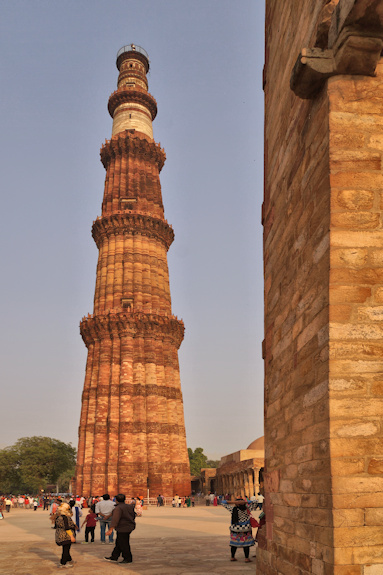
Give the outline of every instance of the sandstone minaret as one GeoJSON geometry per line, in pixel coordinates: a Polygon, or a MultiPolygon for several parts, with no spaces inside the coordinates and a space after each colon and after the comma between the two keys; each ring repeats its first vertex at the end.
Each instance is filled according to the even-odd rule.
{"type": "Polygon", "coordinates": [[[109,98],[108,108],[113,120],[112,137],[101,147],[101,160],[106,170],[102,215],[93,223],[92,234],[99,250],[93,315],[89,315],[81,320],[80,331],[88,351],[79,434],[78,457],[76,475],[76,492],[84,495],[122,492],[131,496],[151,494],[170,496],[176,493],[183,495],[190,493],[190,479],[178,361],[178,349],[183,339],[184,324],[172,315],[167,258],[167,251],[174,238],[174,232],[165,219],[159,176],[165,160],[164,150],[153,140],[152,122],[157,114],[156,100],[148,93],[147,73],[149,69],[148,53],[138,46],[131,44],[122,48],[117,54],[118,88],[109,98]]]}

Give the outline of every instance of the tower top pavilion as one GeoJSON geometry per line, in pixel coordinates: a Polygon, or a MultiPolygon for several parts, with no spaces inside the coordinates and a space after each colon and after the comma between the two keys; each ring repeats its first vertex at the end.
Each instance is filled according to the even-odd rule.
{"type": "Polygon", "coordinates": [[[119,73],[117,84],[117,90],[109,97],[108,108],[110,114],[113,119],[112,136],[124,131],[133,129],[144,134],[153,140],[153,133],[152,122],[155,118],[157,114],[157,105],[156,101],[148,91],[148,87],[147,74],[149,70],[149,57],[146,51],[142,48],[133,44],[121,47],[117,54],[116,63],[119,73]]]}

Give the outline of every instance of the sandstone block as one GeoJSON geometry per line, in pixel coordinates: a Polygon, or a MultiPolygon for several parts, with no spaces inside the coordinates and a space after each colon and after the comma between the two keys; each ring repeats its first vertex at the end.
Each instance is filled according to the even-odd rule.
{"type": "Polygon", "coordinates": [[[330,378],[329,383],[329,391],[333,393],[342,393],[346,391],[348,395],[364,395],[366,391],[367,384],[361,379],[349,377],[345,377],[343,378],[330,378]]]}
{"type": "Polygon", "coordinates": [[[361,575],[361,567],[358,565],[334,565],[333,575],[361,575]]]}
{"type": "Polygon", "coordinates": [[[333,322],[330,323],[330,331],[331,337],[335,340],[378,340],[382,340],[383,336],[383,329],[381,325],[359,324],[344,324],[333,322]]]}
{"type": "Polygon", "coordinates": [[[349,248],[347,249],[335,249],[331,250],[330,261],[332,267],[342,267],[361,268],[365,266],[368,260],[368,248],[349,248]]]}
{"type": "Polygon", "coordinates": [[[300,446],[293,451],[293,460],[297,463],[310,460],[312,459],[312,444],[306,444],[300,446]]]}
{"type": "MultiPolygon", "coordinates": [[[[344,132],[342,133],[332,133],[331,139],[332,145],[339,149],[359,149],[364,148],[367,144],[368,136],[362,133],[352,132],[344,132]]],[[[377,147],[371,144],[371,148],[377,149],[377,147]]]]}
{"type": "MultiPolygon", "coordinates": [[[[354,76],[336,76],[330,79],[328,88],[331,101],[331,115],[340,114],[348,116],[364,114],[359,118],[360,122],[359,126],[366,124],[369,126],[376,123],[380,124],[381,104],[380,80],[375,81],[371,78],[354,76]]],[[[351,133],[355,130],[351,129],[351,133]]]]}
{"type": "Polygon", "coordinates": [[[298,352],[308,341],[314,337],[316,337],[317,333],[324,325],[328,323],[328,310],[324,309],[319,313],[303,331],[297,338],[297,348],[298,352]]]}
{"type": "Polygon", "coordinates": [[[331,374],[335,376],[350,374],[355,374],[359,373],[363,375],[371,374],[378,374],[382,372],[383,362],[375,360],[373,361],[366,361],[360,360],[352,361],[340,360],[331,359],[330,364],[331,374]]]}
{"type": "Polygon", "coordinates": [[[356,475],[364,472],[365,468],[365,462],[364,458],[342,458],[336,459],[332,458],[331,463],[331,476],[338,476],[347,477],[351,475],[356,475]]]}
{"type": "Polygon", "coordinates": [[[338,546],[334,548],[334,564],[337,565],[352,565],[354,561],[353,556],[353,552],[352,548],[344,546],[338,546]]]}
{"type": "Polygon", "coordinates": [[[316,442],[328,438],[329,433],[328,428],[328,422],[324,421],[313,425],[303,430],[302,435],[302,443],[305,444],[315,443],[316,442]]]}
{"type": "MultiPolygon", "coordinates": [[[[338,341],[331,342],[330,359],[339,359],[347,357],[351,359],[364,359],[371,358],[371,359],[383,357],[383,344],[381,343],[350,342],[338,341]]],[[[374,381],[372,377],[370,381],[374,381]]]]}
{"type": "Polygon", "coordinates": [[[382,188],[383,179],[383,175],[373,171],[369,172],[363,171],[358,172],[354,171],[342,172],[331,173],[330,180],[332,188],[345,189],[356,189],[380,192],[382,188]]]}
{"type": "Polygon", "coordinates": [[[375,418],[383,416],[383,399],[377,398],[356,398],[352,397],[346,398],[346,396],[343,400],[335,398],[330,400],[330,409],[331,417],[346,417],[353,418],[354,413],[362,413],[366,418],[369,417],[375,418]]]}
{"type": "Polygon", "coordinates": [[[351,305],[340,305],[334,304],[329,306],[329,321],[342,323],[343,322],[347,322],[351,319],[353,308],[351,305]]]}
{"type": "Polygon", "coordinates": [[[342,208],[348,210],[362,211],[366,210],[370,210],[373,206],[375,195],[374,191],[364,190],[341,190],[332,192],[332,208],[342,208]]]}
{"type": "Polygon", "coordinates": [[[335,284],[367,285],[378,285],[382,283],[383,279],[383,269],[377,268],[349,269],[333,268],[330,273],[331,282],[335,284]]]}
{"type": "Polygon", "coordinates": [[[370,249],[369,252],[369,260],[372,266],[381,267],[383,267],[383,250],[381,249],[370,249]]]}
{"type": "Polygon", "coordinates": [[[333,489],[333,493],[342,494],[348,493],[349,494],[369,494],[378,493],[383,491],[383,477],[360,476],[356,477],[350,476],[347,481],[340,477],[333,477],[332,481],[333,489]]]}
{"type": "Polygon", "coordinates": [[[305,509],[305,522],[312,525],[328,527],[332,525],[332,509],[317,509],[305,509]]]}
{"type": "Polygon", "coordinates": [[[378,435],[380,432],[380,424],[379,420],[374,421],[370,421],[354,419],[352,420],[332,420],[330,423],[330,433],[331,437],[369,437],[378,435]]]}
{"type": "Polygon", "coordinates": [[[361,322],[383,322],[383,306],[364,306],[366,307],[358,306],[358,320],[361,322]]]}
{"type": "Polygon", "coordinates": [[[286,533],[288,533],[293,534],[295,530],[294,523],[293,521],[290,521],[286,519],[279,516],[274,517],[274,526],[279,529],[286,533]]]}
{"type": "Polygon", "coordinates": [[[374,299],[376,303],[383,303],[383,288],[379,287],[375,289],[374,294],[374,299]]]}
{"type": "Polygon", "coordinates": [[[335,547],[341,546],[346,547],[358,547],[362,541],[365,546],[383,545],[383,529],[379,526],[362,526],[360,527],[338,527],[334,528],[334,543],[335,547]]]}
{"type": "Polygon", "coordinates": [[[368,469],[368,473],[372,475],[383,475],[383,458],[373,458],[369,460],[368,469]]]}
{"type": "Polygon", "coordinates": [[[359,151],[339,149],[332,147],[330,150],[330,169],[331,173],[338,171],[342,171],[344,172],[349,171],[353,172],[358,169],[361,171],[370,170],[381,170],[381,154],[370,151],[358,150],[359,151]]]}
{"type": "Polygon", "coordinates": [[[372,382],[371,389],[371,394],[374,395],[383,395],[383,381],[374,381],[376,382],[372,382]]]}
{"type": "Polygon", "coordinates": [[[383,545],[360,545],[353,548],[353,562],[357,564],[367,564],[366,566],[373,564],[383,564],[383,545]]]}
{"type": "Polygon", "coordinates": [[[354,438],[350,437],[344,438],[333,437],[331,441],[331,452],[333,458],[349,457],[353,458],[354,457],[358,458],[363,457],[367,454],[380,454],[381,442],[380,437],[362,437],[354,438]]]}
{"type": "Polygon", "coordinates": [[[383,526],[383,510],[382,508],[378,509],[374,508],[367,508],[365,511],[365,523],[366,525],[383,526]]]}
{"type": "Polygon", "coordinates": [[[368,139],[368,141],[367,145],[369,148],[381,150],[383,151],[383,135],[381,134],[371,134],[368,139]]]}
{"type": "Polygon", "coordinates": [[[334,527],[353,527],[362,526],[364,523],[364,509],[333,509],[333,521],[334,527]]]}
{"type": "Polygon", "coordinates": [[[351,230],[346,231],[344,230],[334,229],[331,231],[330,242],[331,247],[339,247],[362,248],[375,247],[380,248],[383,244],[383,233],[381,230],[367,231],[363,230],[359,231],[351,230]]]}
{"type": "Polygon", "coordinates": [[[363,575],[381,575],[383,572],[383,562],[378,564],[372,565],[367,565],[364,567],[364,571],[363,575]]]}
{"type": "Polygon", "coordinates": [[[331,527],[327,527],[320,525],[322,526],[316,526],[315,533],[315,539],[317,542],[330,547],[333,545],[333,530],[331,527]]]}
{"type": "Polygon", "coordinates": [[[353,133],[363,133],[366,135],[378,133],[380,132],[383,125],[383,121],[380,115],[372,116],[359,109],[358,113],[342,111],[336,111],[332,109],[329,117],[330,133],[330,139],[333,133],[336,134],[344,132],[352,134],[353,133]]]}
{"type": "Polygon", "coordinates": [[[315,575],[325,575],[324,568],[324,563],[322,560],[313,558],[312,561],[312,574],[315,575]]]}

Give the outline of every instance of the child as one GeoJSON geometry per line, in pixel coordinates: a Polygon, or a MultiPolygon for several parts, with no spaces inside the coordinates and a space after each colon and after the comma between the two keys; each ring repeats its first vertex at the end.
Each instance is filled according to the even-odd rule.
{"type": "Polygon", "coordinates": [[[95,528],[97,520],[97,516],[95,512],[95,505],[91,505],[89,512],[85,518],[81,526],[82,528],[86,523],[85,536],[85,541],[81,543],[86,544],[90,542],[88,540],[89,536],[89,532],[91,535],[91,543],[95,542],[94,541],[95,528]]]}

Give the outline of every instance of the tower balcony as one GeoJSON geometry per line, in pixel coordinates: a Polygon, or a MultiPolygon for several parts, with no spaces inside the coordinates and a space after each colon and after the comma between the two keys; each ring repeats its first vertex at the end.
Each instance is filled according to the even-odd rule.
{"type": "Polygon", "coordinates": [[[129,58],[137,58],[143,62],[146,69],[146,74],[149,70],[150,65],[149,62],[149,56],[147,52],[141,47],[134,44],[124,45],[117,53],[116,60],[116,65],[119,71],[120,70],[121,64],[125,59],[129,58]]]}

